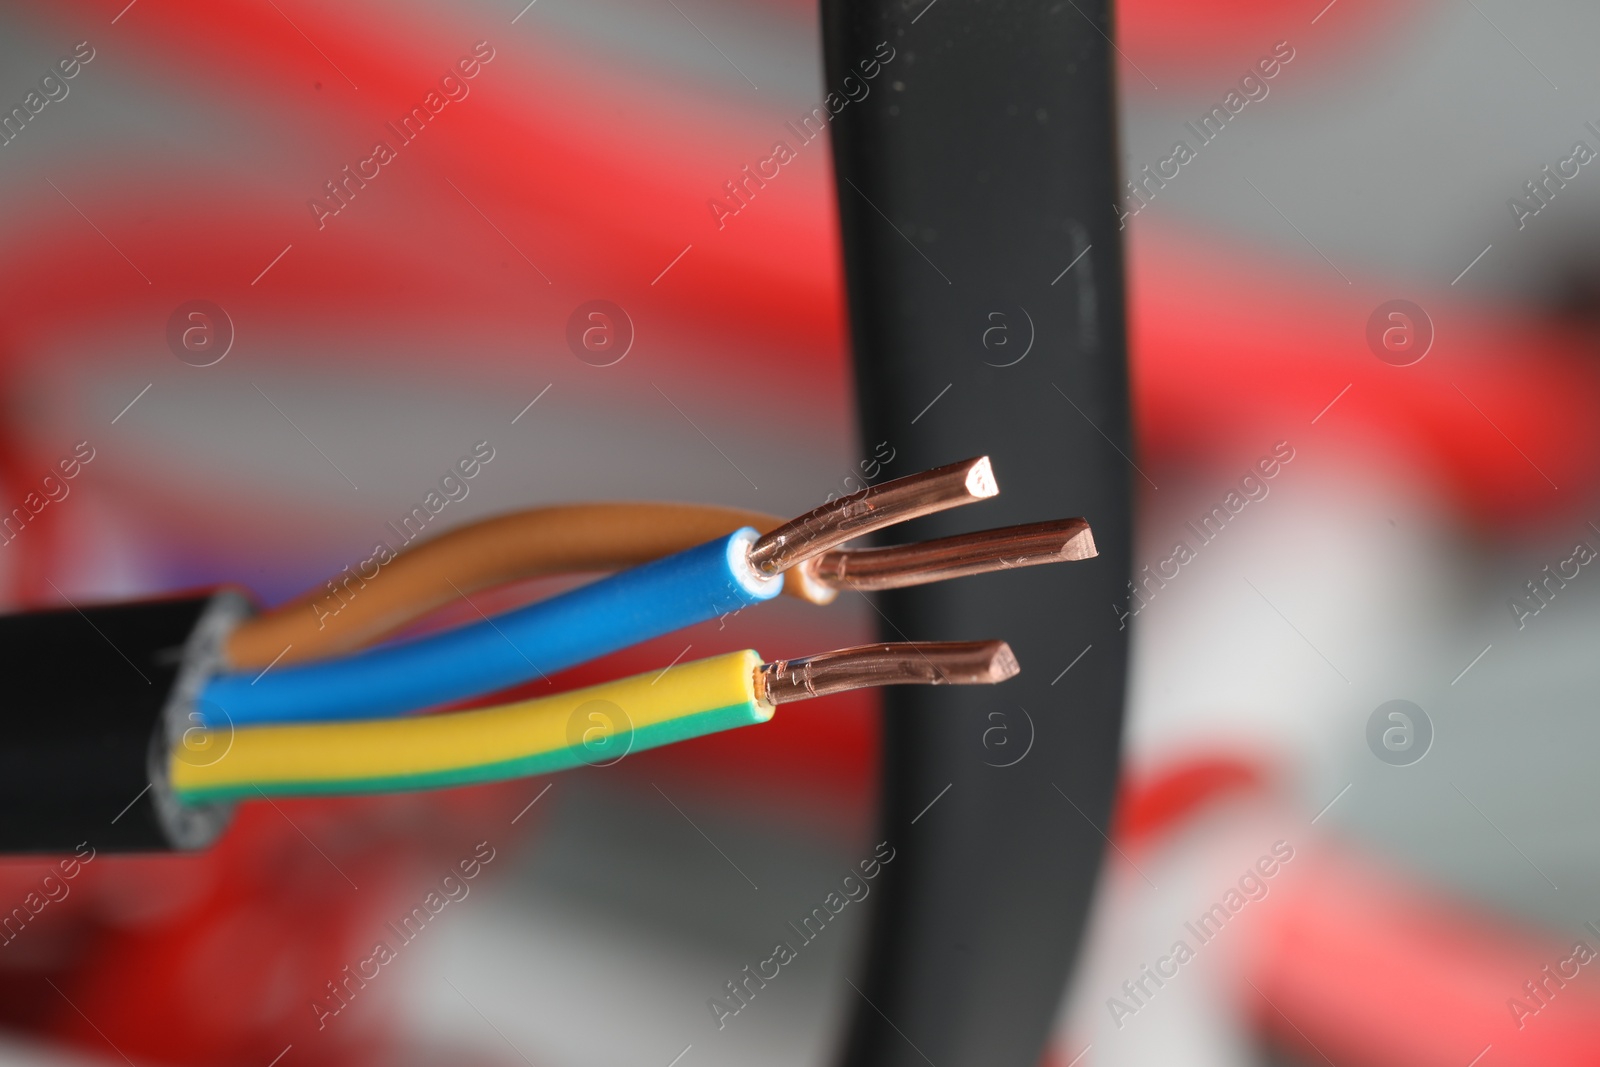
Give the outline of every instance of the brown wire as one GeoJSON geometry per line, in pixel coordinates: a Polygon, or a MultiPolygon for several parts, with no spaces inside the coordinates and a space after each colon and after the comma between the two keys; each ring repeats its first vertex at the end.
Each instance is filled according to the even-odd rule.
{"type": "MultiPolygon", "coordinates": [[[[400,553],[370,577],[344,576],[242,623],[229,638],[226,655],[235,667],[242,669],[328,657],[363,647],[468,593],[541,575],[615,570],[662,558],[749,525],[763,532],[782,526],[784,519],[741,509],[669,503],[595,503],[538,508],[506,515],[452,530],[400,553]]],[[[786,593],[818,604],[832,600],[834,592],[818,585],[797,567],[784,583],[786,593]]]]}

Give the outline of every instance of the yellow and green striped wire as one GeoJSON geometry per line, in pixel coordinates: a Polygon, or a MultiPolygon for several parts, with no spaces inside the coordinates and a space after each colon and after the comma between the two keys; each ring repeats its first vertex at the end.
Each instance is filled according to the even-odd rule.
{"type": "Polygon", "coordinates": [[[520,778],[616,759],[626,754],[771,719],[774,709],[755,698],[755,672],[762,662],[756,651],[747,650],[680,664],[663,673],[653,672],[555,695],[484,709],[376,720],[247,727],[206,731],[205,738],[190,737],[173,749],[169,761],[172,788],[181,801],[198,804],[248,797],[356,794],[420,790],[520,778]]]}

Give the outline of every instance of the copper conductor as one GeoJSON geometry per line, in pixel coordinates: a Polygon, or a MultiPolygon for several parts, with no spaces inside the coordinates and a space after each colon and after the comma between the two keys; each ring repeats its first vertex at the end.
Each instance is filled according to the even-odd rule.
{"type": "Polygon", "coordinates": [[[1003,641],[935,642],[883,643],[860,646],[792,660],[778,660],[755,669],[755,691],[759,700],[772,706],[863,688],[900,684],[958,685],[995,684],[1015,676],[1021,670],[1009,645],[1003,641]]]}
{"type": "Polygon", "coordinates": [[[892,589],[1000,570],[1091,558],[1098,555],[1089,526],[1083,518],[1069,518],[989,530],[903,546],[831,551],[806,565],[807,575],[825,586],[866,591],[892,589]]]}
{"type": "Polygon", "coordinates": [[[976,458],[882,483],[821,506],[763,535],[750,547],[749,560],[758,573],[768,576],[780,573],[859,536],[918,517],[995,496],[999,492],[988,457],[976,458]]]}

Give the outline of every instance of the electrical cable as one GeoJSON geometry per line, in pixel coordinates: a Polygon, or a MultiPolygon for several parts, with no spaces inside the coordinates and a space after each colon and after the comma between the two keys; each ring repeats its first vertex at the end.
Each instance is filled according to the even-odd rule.
{"type": "Polygon", "coordinates": [[[418,639],[381,646],[346,657],[263,671],[225,674],[211,680],[202,693],[198,710],[207,725],[385,717],[453,701],[550,674],[681,628],[724,615],[778,595],[783,577],[761,578],[747,565],[748,548],[759,535],[746,527],[730,535],[491,618],[418,639]]]}
{"type": "MultiPolygon", "coordinates": [[[[238,670],[324,659],[371,645],[464,595],[538,576],[616,570],[670,555],[743,525],[770,532],[785,524],[781,518],[740,509],[672,503],[599,503],[542,507],[500,516],[453,530],[398,554],[370,577],[346,574],[241,624],[228,639],[227,659],[238,670]],[[331,623],[316,607],[331,600],[340,604],[331,623]]],[[[1086,558],[1096,554],[1086,523],[1080,518],[969,534],[915,545],[875,549],[835,549],[787,571],[783,592],[816,605],[831,603],[841,589],[880,590],[1011,568],[1086,558]]]]}
{"type": "MultiPolygon", "coordinates": [[[[236,669],[262,668],[333,656],[368,645],[460,597],[488,588],[543,575],[620,570],[680,552],[747,525],[766,532],[784,524],[784,519],[741,509],[686,504],[641,502],[637,503],[592,503],[535,508],[500,516],[453,530],[401,551],[371,574],[342,574],[288,602],[260,614],[240,625],[229,638],[226,655],[236,669]],[[331,602],[337,616],[315,610],[331,602]]],[[[790,577],[784,592],[816,602],[832,599],[832,592],[790,577]]]]}
{"type": "MultiPolygon", "coordinates": [[[[70,715],[19,719],[17,744],[0,752],[24,809],[38,796],[52,796],[49,817],[0,821],[0,850],[57,849],[81,840],[82,827],[108,819],[126,832],[99,835],[108,848],[199,848],[219,835],[231,816],[229,800],[264,787],[291,793],[369,792],[463,784],[555,770],[616,751],[605,739],[620,733],[629,752],[766,719],[775,705],[871,685],[993,683],[1016,674],[1016,660],[1003,642],[876,645],[760,665],[754,654],[670,667],[659,674],[480,712],[401,717],[401,713],[498,688],[772,598],[797,576],[811,583],[818,603],[846,588],[862,592],[1094,555],[1093,537],[1081,518],[1030,524],[881,549],[838,548],[844,541],[897,522],[995,495],[989,461],[982,457],[869,488],[760,534],[749,526],[538,603],[466,626],[330,660],[230,674],[223,650],[251,608],[243,594],[226,590],[195,600],[138,602],[0,618],[17,671],[70,694],[70,715]],[[39,674],[37,663],[91,660],[75,627],[87,619],[122,666],[94,660],[95,670],[39,674]],[[86,722],[96,744],[88,757],[80,743],[86,722]],[[94,775],[80,774],[84,758],[97,761],[94,775]]],[[[706,512],[686,508],[689,523],[709,521],[706,512]]],[[[624,536],[597,550],[611,553],[624,536]]]]}
{"type": "MultiPolygon", "coordinates": [[[[342,575],[241,625],[228,643],[228,657],[237,669],[301,662],[362,647],[462,595],[495,585],[545,574],[611,570],[636,565],[683,551],[746,525],[764,532],[752,552],[752,563],[768,577],[801,562],[793,546],[799,545],[815,555],[883,526],[997,493],[988,459],[982,457],[867,488],[826,504],[793,521],[739,509],[667,503],[602,503],[539,508],[491,519],[447,533],[399,554],[371,577],[342,575]],[[314,607],[331,593],[341,606],[332,628],[314,607]],[[347,602],[337,590],[352,594],[347,602]]],[[[809,579],[803,569],[785,585],[790,594],[815,603],[828,603],[836,594],[809,579]]]]}
{"type": "Polygon", "coordinates": [[[998,491],[988,457],[979,457],[886,482],[828,503],[762,536],[751,527],[536,603],[437,634],[375,648],[337,659],[219,676],[207,683],[197,712],[207,724],[312,721],[385,717],[457,700],[553,673],[678,629],[725,615],[779,594],[785,571],[817,558],[844,541],[907,519],[993,497],[998,491]]]}
{"type": "Polygon", "coordinates": [[[764,663],[754,650],[728,653],[569,692],[485,709],[377,721],[248,727],[235,730],[208,730],[174,744],[169,759],[171,789],[185,804],[205,804],[256,796],[364,794],[438,788],[532,776],[599,762],[613,762],[627,754],[770,719],[777,705],[862,687],[896,684],[993,684],[1017,675],[1019,668],[1008,644],[991,642],[874,644],[805,658],[764,663]]]}

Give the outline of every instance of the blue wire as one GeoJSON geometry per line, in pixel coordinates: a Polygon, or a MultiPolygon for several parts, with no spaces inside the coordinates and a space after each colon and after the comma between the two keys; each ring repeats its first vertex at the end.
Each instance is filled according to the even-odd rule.
{"type": "Polygon", "coordinates": [[[756,532],[748,527],[731,535],[500,615],[427,637],[387,645],[336,659],[262,672],[223,674],[211,680],[200,693],[199,710],[207,725],[283,722],[343,720],[387,717],[488,692],[556,672],[652,638],[738,610],[779,595],[783,577],[756,578],[745,559],[756,532]]]}

